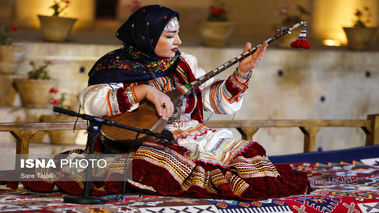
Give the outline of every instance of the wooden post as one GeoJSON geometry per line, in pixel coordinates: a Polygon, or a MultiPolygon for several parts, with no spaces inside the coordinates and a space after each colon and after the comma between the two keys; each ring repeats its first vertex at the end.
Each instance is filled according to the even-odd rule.
{"type": "Polygon", "coordinates": [[[253,139],[253,135],[256,133],[259,128],[260,127],[238,127],[236,128],[241,135],[242,137],[242,139],[247,140],[251,140],[253,139]]]}
{"type": "Polygon", "coordinates": [[[15,167],[16,169],[20,168],[20,159],[18,155],[21,154],[25,155],[29,154],[29,144],[30,138],[38,131],[10,131],[10,132],[16,139],[16,158],[15,167]]]}
{"type": "Polygon", "coordinates": [[[320,127],[311,127],[307,126],[309,127],[299,127],[303,133],[304,135],[304,152],[316,151],[316,136],[320,129],[320,127]]]}
{"type": "Polygon", "coordinates": [[[371,131],[365,131],[366,135],[366,146],[377,144],[379,144],[379,114],[373,114],[367,116],[367,119],[371,121],[370,130],[371,131]]]}
{"type": "Polygon", "coordinates": [[[16,139],[16,154],[28,154],[29,152],[29,144],[30,138],[37,132],[35,131],[12,131],[10,132],[16,139]]]}

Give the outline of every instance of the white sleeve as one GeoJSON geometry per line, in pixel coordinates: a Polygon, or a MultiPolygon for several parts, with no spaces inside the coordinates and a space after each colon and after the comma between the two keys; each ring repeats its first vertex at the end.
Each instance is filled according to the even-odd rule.
{"type": "MultiPolygon", "coordinates": [[[[79,99],[82,106],[84,110],[84,113],[96,116],[114,116],[122,113],[118,102],[117,95],[117,90],[123,87],[123,83],[113,83],[111,84],[99,84],[90,86],[83,90],[80,95],[79,99]]],[[[137,108],[138,108],[139,104],[131,101],[131,108],[127,111],[132,111],[137,108]]],[[[133,99],[128,99],[131,100],[133,99]]]]}
{"type": "MultiPolygon", "coordinates": [[[[226,98],[227,97],[223,94],[226,90],[225,85],[225,81],[214,81],[213,77],[199,87],[201,92],[204,109],[205,111],[209,111],[218,113],[223,114],[230,114],[236,112],[240,109],[242,105],[243,99],[242,97],[237,100],[239,101],[232,102],[226,98]],[[211,93],[211,88],[216,85],[217,89],[211,93]]],[[[205,70],[199,67],[198,68],[197,58],[191,55],[182,52],[182,56],[187,62],[196,78],[198,78],[206,74],[205,70]]]]}

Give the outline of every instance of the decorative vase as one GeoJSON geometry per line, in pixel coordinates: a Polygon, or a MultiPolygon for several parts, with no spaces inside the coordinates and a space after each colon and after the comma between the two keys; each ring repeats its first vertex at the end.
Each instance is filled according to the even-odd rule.
{"type": "MultiPolygon", "coordinates": [[[[78,136],[79,131],[75,130],[52,130],[50,131],[46,131],[49,137],[52,144],[58,144],[71,145],[75,144],[76,137],[78,136]]],[[[50,115],[42,115],[41,117],[41,121],[44,122],[74,122],[76,118],[71,116],[52,114],[48,114],[50,115]]]]}
{"type": "Polygon", "coordinates": [[[73,26],[77,19],[73,18],[60,17],[56,16],[46,16],[38,15],[40,22],[41,29],[42,35],[43,40],[49,41],[60,42],[67,40],[67,38],[71,32],[73,26]]]}
{"type": "Polygon", "coordinates": [[[374,41],[376,36],[377,30],[377,28],[357,27],[343,27],[344,31],[346,35],[348,43],[348,48],[352,50],[367,50],[374,41]]]}
{"type": "Polygon", "coordinates": [[[24,46],[11,44],[13,45],[0,45],[0,73],[7,74],[11,74],[15,73],[16,70],[22,57],[24,56],[25,48],[24,46]]]}
{"type": "Polygon", "coordinates": [[[229,38],[232,32],[235,23],[223,21],[203,21],[201,25],[201,34],[203,38],[203,42],[206,46],[210,46],[221,47],[226,45],[229,38]]]}
{"type": "Polygon", "coordinates": [[[15,78],[14,80],[16,88],[18,91],[20,95],[22,104],[24,107],[30,107],[41,108],[48,107],[50,99],[49,94],[49,90],[56,84],[56,80],[39,80],[23,78],[15,78]]]}

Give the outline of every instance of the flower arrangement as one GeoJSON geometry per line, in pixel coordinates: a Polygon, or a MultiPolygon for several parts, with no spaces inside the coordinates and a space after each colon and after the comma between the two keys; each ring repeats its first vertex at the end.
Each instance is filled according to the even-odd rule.
{"type": "Polygon", "coordinates": [[[32,70],[27,73],[29,79],[44,80],[50,80],[51,78],[48,72],[47,68],[51,63],[51,61],[45,61],[43,65],[40,65],[38,68],[35,64],[34,61],[30,61],[30,65],[32,66],[32,70]]]}
{"type": "Polygon", "coordinates": [[[67,8],[68,8],[70,1],[68,0],[54,0],[54,2],[50,7],[54,12],[52,16],[58,16],[67,8]]]}
{"type": "Polygon", "coordinates": [[[361,27],[366,28],[368,23],[370,23],[370,19],[371,15],[370,11],[368,7],[364,7],[363,10],[357,9],[356,8],[356,13],[355,11],[354,15],[356,18],[356,20],[354,24],[354,27],[361,27]],[[366,18],[365,19],[365,20],[362,19],[366,18]]]}
{"type": "Polygon", "coordinates": [[[208,21],[226,21],[228,20],[227,15],[227,11],[225,7],[225,3],[223,2],[216,2],[215,4],[210,6],[209,9],[208,21]]]}
{"type": "Polygon", "coordinates": [[[10,45],[12,44],[12,40],[10,34],[11,31],[15,31],[19,30],[15,27],[6,28],[5,26],[1,25],[0,26],[0,45],[10,45]]]}
{"type": "MultiPolygon", "coordinates": [[[[60,93],[59,95],[59,90],[53,87],[49,91],[50,96],[51,96],[50,100],[50,104],[57,107],[64,108],[71,110],[75,107],[75,103],[73,103],[73,97],[75,97],[71,95],[66,93],[60,93]]],[[[61,115],[63,114],[58,114],[61,115]]]]}
{"type": "Polygon", "coordinates": [[[281,6],[275,13],[276,15],[284,17],[282,20],[282,25],[287,26],[289,26],[301,21],[306,17],[311,15],[305,8],[300,5],[296,5],[296,7],[295,8],[288,6],[281,6]]]}
{"type": "Polygon", "coordinates": [[[65,93],[61,93],[60,97],[55,97],[58,93],[60,91],[54,88],[52,88],[49,90],[49,94],[53,95],[54,97],[53,96],[50,100],[50,104],[54,106],[61,107],[61,108],[65,107],[64,104],[64,103],[66,99],[66,95],[65,93]]]}

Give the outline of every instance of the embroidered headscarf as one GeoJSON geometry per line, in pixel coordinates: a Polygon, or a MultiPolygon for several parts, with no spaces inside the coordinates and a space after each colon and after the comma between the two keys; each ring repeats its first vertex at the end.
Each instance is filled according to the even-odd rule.
{"type": "Polygon", "coordinates": [[[180,55],[179,50],[173,58],[162,58],[156,55],[154,50],[162,32],[171,19],[175,18],[179,18],[179,14],[171,9],[157,5],[150,5],[141,8],[132,14],[124,24],[117,31],[116,36],[124,43],[124,47],[110,52],[99,59],[91,69],[89,73],[89,79],[88,84],[91,85],[105,83],[127,83],[150,80],[156,77],[164,76],[175,69],[180,55]]]}

